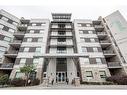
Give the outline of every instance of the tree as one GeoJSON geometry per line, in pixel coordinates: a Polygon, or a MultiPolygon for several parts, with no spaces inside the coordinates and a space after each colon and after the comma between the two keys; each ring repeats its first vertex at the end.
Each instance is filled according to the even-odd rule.
{"type": "Polygon", "coordinates": [[[25,66],[20,68],[20,72],[25,73],[26,81],[25,85],[26,87],[28,80],[29,76],[33,71],[34,73],[36,69],[35,68],[33,65],[25,65],[25,66]]]}
{"type": "Polygon", "coordinates": [[[0,76],[0,85],[2,85],[2,87],[6,84],[9,78],[8,74],[7,74],[0,76]]]}

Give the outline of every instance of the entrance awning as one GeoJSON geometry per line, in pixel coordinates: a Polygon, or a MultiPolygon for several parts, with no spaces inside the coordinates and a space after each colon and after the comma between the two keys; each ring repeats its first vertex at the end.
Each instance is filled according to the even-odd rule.
{"type": "Polygon", "coordinates": [[[70,54],[53,54],[49,53],[51,54],[48,53],[46,54],[35,54],[34,57],[38,57],[49,58],[75,58],[84,57],[88,57],[88,54],[80,54],[76,53],[70,54]]]}

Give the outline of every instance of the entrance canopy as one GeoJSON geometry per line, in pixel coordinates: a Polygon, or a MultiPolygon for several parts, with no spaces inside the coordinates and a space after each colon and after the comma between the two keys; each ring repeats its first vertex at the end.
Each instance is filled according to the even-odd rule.
{"type": "Polygon", "coordinates": [[[80,54],[76,53],[70,54],[53,54],[49,53],[51,54],[48,53],[46,54],[35,54],[34,57],[38,57],[49,58],[75,58],[84,57],[88,57],[88,54],[80,54]]]}

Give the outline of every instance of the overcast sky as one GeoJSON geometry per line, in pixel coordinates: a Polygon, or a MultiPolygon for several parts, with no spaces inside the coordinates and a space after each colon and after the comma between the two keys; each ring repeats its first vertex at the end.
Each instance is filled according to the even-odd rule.
{"type": "MultiPolygon", "coordinates": [[[[114,0],[110,0],[110,4],[109,2],[105,2],[102,0],[96,0],[90,1],[92,0],[87,0],[87,2],[84,0],[42,0],[39,2],[36,1],[40,1],[41,0],[36,0],[35,0],[36,2],[33,2],[30,0],[22,0],[22,2],[18,1],[20,0],[15,1],[15,3],[9,1],[14,1],[12,0],[8,0],[8,3],[6,5],[5,3],[1,4],[0,5],[0,9],[3,9],[8,12],[18,17],[18,18],[23,17],[30,19],[31,18],[50,18],[51,20],[51,13],[72,13],[72,19],[94,19],[92,20],[98,19],[99,16],[105,17],[106,16],[117,10],[119,10],[126,19],[127,19],[127,5],[124,5],[127,4],[125,1],[125,4],[122,1],[124,0],[120,0],[122,3],[116,2],[119,1],[119,0],[115,0],[113,3],[114,0]],[[28,2],[25,3],[25,1],[31,1],[32,3],[32,4],[28,2]]],[[[7,0],[3,0],[5,1],[7,0]]],[[[105,0],[107,1],[109,0],[105,0]]]]}

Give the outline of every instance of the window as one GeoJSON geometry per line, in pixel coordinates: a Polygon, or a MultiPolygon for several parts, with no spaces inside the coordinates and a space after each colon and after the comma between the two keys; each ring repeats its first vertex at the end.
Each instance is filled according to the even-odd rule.
{"type": "Polygon", "coordinates": [[[9,29],[8,31],[12,33],[16,32],[15,31],[14,29],[9,29]]]}
{"type": "Polygon", "coordinates": [[[4,26],[2,30],[7,31],[9,30],[9,27],[5,26],[4,26]]]}
{"type": "Polygon", "coordinates": [[[79,30],[79,34],[83,34],[83,30],[79,30]]]}
{"type": "Polygon", "coordinates": [[[15,78],[23,78],[25,75],[25,73],[17,72],[16,71],[15,78]]]}
{"type": "Polygon", "coordinates": [[[106,78],[106,72],[104,71],[99,71],[100,76],[103,80],[104,79],[106,78]]]}
{"type": "Polygon", "coordinates": [[[5,25],[1,25],[0,23],[0,28],[1,30],[4,26],[5,25]]]}
{"type": "Polygon", "coordinates": [[[39,58],[34,58],[33,60],[33,64],[38,64],[39,62],[39,58]]]}
{"type": "Polygon", "coordinates": [[[85,23],[78,23],[78,27],[85,27],[86,26],[85,23]]]}
{"type": "Polygon", "coordinates": [[[100,58],[96,58],[96,63],[98,64],[102,64],[102,62],[100,58]]]}
{"type": "Polygon", "coordinates": [[[91,25],[90,24],[86,24],[86,27],[90,27],[91,25]]]}
{"type": "Polygon", "coordinates": [[[30,30],[29,34],[30,33],[34,33],[34,30],[30,30]]]}
{"type": "Polygon", "coordinates": [[[17,26],[18,24],[19,23],[13,22],[13,25],[17,26]]]}
{"type": "Polygon", "coordinates": [[[32,42],[32,38],[27,38],[27,42],[32,42]]]}
{"type": "Polygon", "coordinates": [[[90,63],[89,58],[84,58],[84,62],[85,64],[89,64],[90,63]]]}
{"type": "Polygon", "coordinates": [[[36,23],[32,23],[32,26],[36,26],[36,23]]]}
{"type": "Polygon", "coordinates": [[[88,31],[89,34],[93,34],[93,31],[88,31]]]}
{"type": "Polygon", "coordinates": [[[98,50],[95,46],[93,49],[94,52],[98,52],[98,50]]]}
{"type": "Polygon", "coordinates": [[[23,59],[20,59],[20,64],[25,64],[26,63],[26,59],[25,58],[21,58],[23,59]]]}
{"type": "Polygon", "coordinates": [[[39,47],[37,47],[35,51],[36,52],[41,52],[41,48],[39,47]]]}
{"type": "Polygon", "coordinates": [[[58,35],[65,35],[67,33],[64,31],[58,31],[58,35]]]}
{"type": "Polygon", "coordinates": [[[44,33],[44,30],[40,30],[40,33],[44,33]]]}
{"type": "Polygon", "coordinates": [[[3,57],[3,55],[5,52],[6,51],[1,51],[0,49],[0,58],[2,54],[3,57]]]}
{"type": "Polygon", "coordinates": [[[6,51],[7,48],[2,46],[0,46],[0,51],[6,51]]]}
{"type": "Polygon", "coordinates": [[[89,81],[89,79],[93,79],[93,76],[92,71],[86,71],[86,77],[89,81]]]}
{"type": "Polygon", "coordinates": [[[8,18],[4,17],[0,18],[5,21],[8,21],[8,18]]]}
{"type": "Polygon", "coordinates": [[[60,42],[66,42],[66,38],[58,38],[57,41],[60,42]]]}
{"type": "Polygon", "coordinates": [[[13,20],[9,19],[8,18],[8,23],[12,24],[13,22],[13,20]]]}
{"type": "Polygon", "coordinates": [[[85,38],[82,38],[81,36],[80,40],[81,42],[85,42],[85,38]]]}
{"type": "Polygon", "coordinates": [[[5,35],[4,40],[5,41],[10,42],[11,40],[11,38],[10,37],[6,37],[5,35]]]}
{"type": "Polygon", "coordinates": [[[95,39],[93,38],[90,39],[91,42],[95,42],[95,39]]]}
{"type": "Polygon", "coordinates": [[[29,76],[30,79],[32,80],[36,79],[36,72],[31,72],[29,76]]]}
{"type": "Polygon", "coordinates": [[[57,58],[56,61],[57,64],[66,64],[67,63],[67,59],[65,58],[57,58]]]}
{"type": "Polygon", "coordinates": [[[43,38],[38,38],[38,42],[42,42],[43,40],[43,38]]]}
{"type": "Polygon", "coordinates": [[[28,52],[29,50],[29,48],[27,46],[25,49],[24,47],[24,52],[28,52]]]}
{"type": "Polygon", "coordinates": [[[82,52],[87,52],[87,48],[86,47],[82,47],[82,52]]]}
{"type": "Polygon", "coordinates": [[[41,23],[41,26],[43,26],[47,23],[41,23]]]}
{"type": "Polygon", "coordinates": [[[66,47],[57,47],[57,53],[66,53],[66,47]]]}
{"type": "Polygon", "coordinates": [[[0,58],[0,62],[2,62],[2,58],[0,58]]]}

